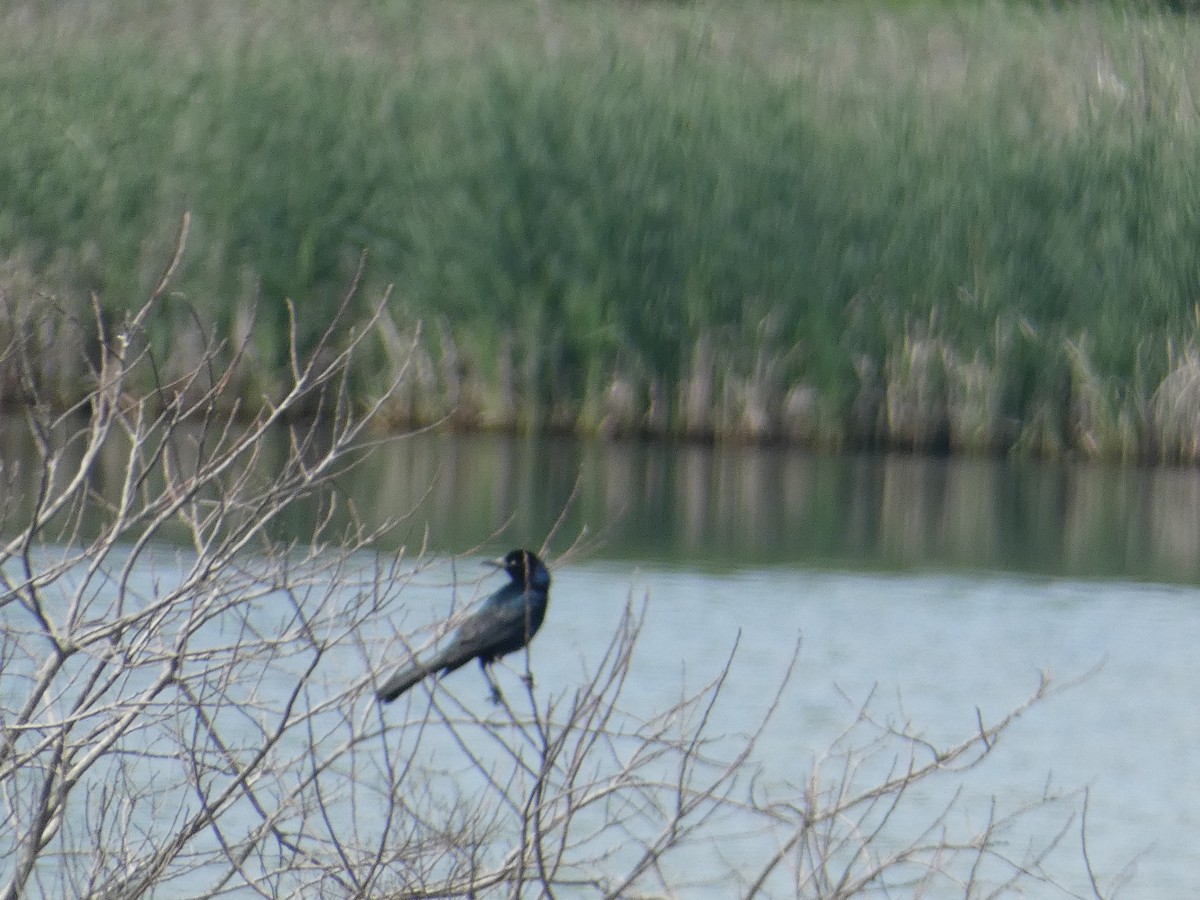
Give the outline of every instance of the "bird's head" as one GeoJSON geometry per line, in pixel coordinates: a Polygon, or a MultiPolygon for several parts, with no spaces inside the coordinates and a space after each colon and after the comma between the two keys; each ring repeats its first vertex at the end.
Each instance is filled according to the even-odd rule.
{"type": "Polygon", "coordinates": [[[486,561],[489,565],[505,571],[514,582],[527,590],[531,588],[548,589],[550,584],[550,573],[539,557],[531,551],[523,549],[514,549],[501,559],[486,561]]]}

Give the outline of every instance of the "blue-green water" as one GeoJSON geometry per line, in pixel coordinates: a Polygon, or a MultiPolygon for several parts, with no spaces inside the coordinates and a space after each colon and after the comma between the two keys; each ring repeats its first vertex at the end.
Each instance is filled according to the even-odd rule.
{"type": "MultiPolygon", "coordinates": [[[[896,727],[909,722],[936,745],[971,736],[978,719],[991,723],[1034,692],[1044,671],[1056,685],[1084,678],[1021,716],[984,765],[962,778],[922,786],[914,805],[897,813],[894,840],[905,841],[961,786],[960,815],[950,819],[965,834],[981,829],[994,801],[1000,813],[1012,812],[1051,791],[1090,790],[1086,832],[1090,859],[1102,889],[1113,889],[1132,863],[1133,876],[1118,896],[1155,898],[1199,893],[1193,838],[1200,830],[1200,716],[1195,701],[1200,675],[1200,590],[1190,586],[997,574],[868,573],[792,566],[747,566],[716,573],[675,566],[587,560],[556,570],[551,610],[530,654],[539,690],[569,692],[602,649],[631,593],[648,604],[627,698],[643,712],[662,709],[715,675],[739,641],[714,724],[716,733],[747,733],[759,722],[799,640],[798,667],[756,752],[766,783],[804,785],[814,764],[857,719],[861,704],[896,727]]],[[[1043,866],[1048,874],[1082,896],[1092,896],[1082,865],[1077,817],[1073,829],[1043,866]]],[[[1078,802],[1047,817],[1035,817],[1006,836],[1007,848],[1043,839],[1064,825],[1078,802]]],[[[450,606],[445,587],[426,591],[396,624],[399,634],[450,606]]],[[[467,668],[449,677],[447,687],[460,696],[482,699],[486,690],[477,670],[467,668]]],[[[685,855],[675,861],[681,872],[698,879],[710,857],[685,855]]],[[[749,843],[725,854],[758,860],[764,849],[749,843]]],[[[708,890],[693,888],[683,896],[730,897],[728,885],[708,890]]],[[[516,663],[500,676],[507,689],[519,689],[516,663]]],[[[1064,896],[1057,891],[1034,884],[1032,896],[1064,896]]],[[[384,639],[378,652],[385,661],[398,652],[384,639]]],[[[942,889],[930,896],[962,896],[942,889]]]]}
{"type": "MultiPolygon", "coordinates": [[[[564,521],[550,548],[559,552],[584,528],[593,542],[589,557],[637,564],[649,561],[705,571],[779,565],[870,571],[1005,571],[1090,579],[1124,579],[1200,583],[1200,471],[1187,468],[1125,468],[1076,463],[1049,463],[863,454],[822,455],[778,448],[715,448],[701,445],[473,436],[422,435],[381,445],[340,488],[369,521],[404,514],[392,543],[418,544],[427,535],[432,549],[455,553],[476,545],[541,544],[556,521],[564,521]]],[[[301,534],[314,513],[298,507],[288,526],[301,534]]]]}
{"type": "MultiPolygon", "coordinates": [[[[585,559],[664,564],[703,572],[781,565],[840,570],[888,572],[998,571],[1086,579],[1114,579],[1200,584],[1200,468],[1126,468],[1088,464],[869,454],[816,454],[786,449],[477,435],[421,434],[379,441],[353,470],[336,478],[333,526],[353,520],[369,527],[394,518],[398,523],[379,543],[380,549],[425,547],[438,554],[461,554],[476,547],[543,546],[555,557],[584,532],[585,559]]],[[[12,486],[33,486],[19,475],[35,471],[26,425],[0,416],[0,467],[12,486]]],[[[278,537],[305,540],[327,509],[324,499],[294,504],[274,525],[278,537]]],[[[115,490],[124,475],[120,453],[99,459],[94,480],[97,493],[115,490]]],[[[264,442],[257,464],[270,476],[288,453],[288,437],[282,432],[264,442]]],[[[3,530],[22,519],[21,497],[5,496],[3,530]]]]}
{"type": "MultiPolygon", "coordinates": [[[[368,523],[404,514],[379,551],[426,542],[438,563],[405,587],[370,633],[347,633],[315,685],[362,684],[351,716],[371,715],[370,670],[403,660],[402,638],[483,590],[472,554],[447,568],[447,556],[478,546],[490,552],[547,541],[555,573],[551,611],[530,655],[540,697],[568,695],[598,660],[629,597],[646,599],[646,620],[624,702],[634,715],[653,715],[714,676],[739,642],[712,726],[719,735],[746,732],[758,722],[799,641],[797,669],[755,754],[764,786],[804,785],[815,761],[856,721],[861,703],[890,723],[911,723],[934,743],[965,736],[1019,703],[1036,688],[1042,670],[1060,684],[1097,669],[1079,684],[1039,705],[1018,721],[985,764],[965,777],[956,825],[979,829],[994,803],[1002,813],[1037,800],[1045,790],[1089,789],[1087,848],[1102,887],[1113,885],[1137,859],[1123,897],[1191,896],[1200,892],[1192,845],[1200,827],[1200,718],[1195,697],[1200,678],[1200,473],[1186,469],[1130,469],[889,456],[817,456],[787,451],[427,435],[379,444],[358,469],[338,481],[339,498],[368,523]],[[561,554],[583,532],[581,548],[561,554]]],[[[14,648],[36,647],[33,628],[16,604],[0,609],[6,637],[0,696],[6,717],[21,703],[28,675],[14,648]]],[[[166,548],[134,576],[139,598],[155,597],[186,562],[188,550],[166,548]]],[[[1090,895],[1074,829],[1042,867],[1079,894],[1090,895]]],[[[255,698],[269,714],[297,674],[288,666],[256,683],[255,698]]],[[[897,839],[947,799],[933,788],[895,819],[897,839]]],[[[468,667],[447,679],[446,689],[481,702],[485,692],[478,671],[468,667]]],[[[704,851],[671,860],[681,881],[697,882],[713,857],[704,851]]],[[[278,534],[302,537],[320,508],[316,502],[293,509],[278,534]]],[[[720,856],[753,868],[763,847],[731,840],[720,856]]],[[[20,441],[4,440],[4,470],[25,464],[20,441]]],[[[730,887],[692,885],[682,896],[729,896],[730,887]]],[[[519,690],[516,664],[499,675],[507,688],[519,690]]],[[[263,614],[286,617],[270,594],[263,595],[263,614]]],[[[1021,826],[1051,833],[1064,822],[1051,819],[1021,826]]],[[[385,713],[394,726],[407,714],[399,703],[385,713]]],[[[19,518],[20,497],[8,497],[7,516],[19,518]]],[[[359,797],[358,814],[370,822],[369,801],[359,797]]],[[[1035,834],[1010,834],[1010,848],[1035,834]]]]}
{"type": "MultiPolygon", "coordinates": [[[[1027,713],[998,746],[991,760],[964,780],[966,816],[978,827],[992,797],[1007,810],[1036,799],[1048,782],[1058,789],[1090,788],[1087,833],[1089,851],[1102,885],[1110,885],[1124,866],[1137,858],[1136,873],[1121,897],[1191,896],[1200,891],[1200,878],[1194,865],[1194,835],[1200,832],[1200,718],[1195,701],[1200,675],[1200,593],[1192,587],[986,575],[887,575],[772,567],[702,575],[655,568],[638,571],[632,579],[652,597],[644,648],[651,681],[676,685],[685,666],[694,678],[723,657],[735,632],[742,631],[740,654],[728,689],[727,726],[745,713],[744,728],[763,707],[771,677],[781,669],[795,635],[802,638],[798,669],[779,716],[760,749],[768,773],[802,784],[810,762],[855,720],[858,704],[871,697],[876,714],[898,722],[912,721],[935,743],[969,734],[978,707],[989,722],[1036,689],[1040,670],[1063,682],[1099,666],[1095,674],[1027,713]]],[[[588,631],[576,619],[605,595],[616,603],[622,572],[606,567],[561,574],[553,619],[537,655],[539,666],[559,645],[582,646],[588,631]]],[[[1073,834],[1047,867],[1085,896],[1089,894],[1080,872],[1078,834],[1073,834]]],[[[941,795],[929,795],[930,811],[941,795]]]]}

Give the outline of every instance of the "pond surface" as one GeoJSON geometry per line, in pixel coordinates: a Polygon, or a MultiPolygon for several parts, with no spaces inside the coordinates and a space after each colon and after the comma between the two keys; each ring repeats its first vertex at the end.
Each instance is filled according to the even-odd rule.
{"type": "MultiPolygon", "coordinates": [[[[1041,670],[1059,683],[1098,671],[1022,716],[985,766],[964,779],[963,808],[978,827],[993,797],[1004,810],[1035,800],[1044,787],[1090,790],[1087,826],[1089,853],[1102,885],[1112,885],[1125,866],[1136,859],[1135,875],[1120,897],[1196,896],[1200,888],[1193,841],[1200,828],[1200,715],[1195,704],[1200,675],[1200,594],[1194,588],[1120,582],[1089,582],[995,575],[896,575],[825,571],[787,567],[753,568],[717,575],[653,568],[629,572],[613,567],[581,566],[558,575],[553,608],[534,655],[540,678],[550,656],[589,641],[589,619],[597,605],[619,604],[627,579],[650,595],[650,608],[642,645],[645,676],[659,685],[678,687],[685,671],[695,681],[719,667],[739,631],[741,643],[725,698],[723,727],[748,728],[765,707],[772,680],[782,671],[797,635],[801,640],[798,671],[776,720],[759,749],[768,774],[802,783],[806,764],[855,721],[859,705],[869,700],[875,715],[898,723],[911,722],[935,744],[970,736],[978,706],[984,721],[992,722],[1035,690],[1041,670]]],[[[1079,836],[1073,833],[1046,868],[1083,896],[1091,896],[1079,864],[1079,836]]],[[[1054,829],[1042,821],[1042,836],[1054,829]]]]}
{"type": "MultiPolygon", "coordinates": [[[[1200,470],[1181,468],[1145,468],[888,455],[817,455],[779,448],[715,448],[703,445],[587,442],[570,439],[422,435],[384,444],[341,487],[365,516],[406,515],[395,541],[418,545],[427,531],[431,550],[457,552],[478,545],[541,544],[560,516],[565,517],[551,551],[560,552],[584,527],[593,541],[587,558],[670,564],[704,572],[781,565],[865,571],[1005,571],[1090,579],[1146,580],[1200,584],[1200,470]]],[[[301,533],[311,513],[298,508],[290,526],[301,533]]]]}
{"type": "MultiPolygon", "coordinates": [[[[1140,468],[890,455],[814,455],[789,450],[426,434],[379,448],[350,489],[364,511],[414,510],[408,541],[415,544],[426,528],[433,549],[539,545],[566,509],[551,555],[586,528],[589,549],[557,572],[553,606],[534,658],[543,679],[564,647],[573,663],[633,590],[650,596],[642,676],[676,696],[685,671],[697,682],[717,668],[742,632],[723,727],[748,727],[763,707],[764,685],[781,672],[798,636],[802,640],[797,679],[761,751],[780,777],[803,778],[785,763],[824,749],[873,693],[881,717],[907,715],[937,740],[967,733],[977,713],[1000,715],[1036,689],[1040,670],[1063,682],[1099,668],[1098,673],[1022,718],[989,767],[970,783],[978,814],[991,796],[1013,804],[1034,797],[1048,782],[1058,789],[1089,788],[1088,847],[1100,876],[1114,878],[1136,857],[1136,870],[1122,897],[1200,894],[1192,840],[1200,830],[1200,661],[1200,471],[1181,468],[1140,468]]],[[[1059,859],[1065,878],[1079,877],[1077,837],[1059,859]]]]}
{"type": "MultiPolygon", "coordinates": [[[[888,572],[1007,572],[1087,579],[1112,579],[1200,585],[1200,468],[1138,467],[881,454],[815,454],[786,448],[716,447],[703,445],[427,433],[379,441],[356,468],[335,480],[339,506],[352,505],[357,519],[369,527],[390,518],[399,522],[379,548],[422,547],[439,554],[461,554],[477,547],[543,546],[548,537],[551,559],[586,531],[584,559],[662,564],[705,573],[780,565],[822,569],[888,572]]],[[[25,422],[0,415],[0,474],[10,486],[34,485],[26,476],[38,468],[25,422]]],[[[314,502],[294,504],[278,522],[279,537],[306,539],[324,510],[314,502]]],[[[93,482],[97,494],[112,493],[125,475],[120,452],[100,457],[93,482]]],[[[282,431],[264,445],[259,461],[266,475],[287,455],[288,439],[282,431]]],[[[7,496],[0,531],[22,519],[23,498],[7,496]]]]}
{"type": "MultiPolygon", "coordinates": [[[[531,656],[540,687],[564,686],[603,648],[630,594],[648,602],[632,693],[653,710],[678,699],[682,685],[697,687],[718,671],[741,635],[716,731],[735,732],[752,728],[799,641],[798,669],[758,753],[768,780],[803,782],[807,765],[850,725],[867,699],[880,718],[913,723],[933,742],[969,736],[977,720],[994,721],[1033,692],[1043,671],[1060,684],[1093,673],[1022,717],[986,765],[966,780],[963,809],[980,824],[994,798],[1002,809],[1036,800],[1047,786],[1060,791],[1089,788],[1088,849],[1102,886],[1112,885],[1137,860],[1122,897],[1200,896],[1193,837],[1200,832],[1200,661],[1200,473],[1189,469],[1139,469],[870,455],[821,456],[783,450],[425,435],[382,443],[338,488],[368,521],[403,515],[390,544],[428,547],[438,555],[541,545],[561,518],[547,554],[556,564],[551,610],[531,656]],[[586,533],[583,550],[558,559],[581,531],[586,533]]],[[[396,633],[442,614],[451,605],[444,574],[414,592],[396,633]]],[[[1077,831],[1045,866],[1082,895],[1091,895],[1080,868],[1077,831]]],[[[302,536],[315,511],[297,506],[283,529],[302,536]]],[[[21,464],[20,441],[5,439],[3,465],[21,464]]],[[[383,663],[396,649],[393,634],[372,645],[383,663]]],[[[459,692],[471,692],[474,669],[454,674],[459,692]]]]}
{"type": "MultiPolygon", "coordinates": [[[[1090,860],[1104,895],[1122,883],[1121,897],[1196,896],[1200,890],[1194,843],[1200,824],[1200,719],[1195,702],[1200,676],[1200,592],[1190,586],[977,573],[869,573],[786,566],[748,566],[717,573],[671,565],[584,561],[556,571],[550,611],[530,653],[539,691],[558,693],[593,668],[631,594],[647,608],[625,705],[660,711],[715,676],[738,644],[711,730],[717,734],[746,734],[759,723],[799,641],[796,671],[756,752],[765,785],[804,784],[814,763],[855,723],[861,708],[898,727],[908,723],[939,747],[971,736],[979,720],[991,724],[1036,691],[1041,673],[1066,689],[1023,714],[981,767],[960,778],[922,784],[914,806],[904,806],[894,819],[896,841],[914,838],[957,788],[963,791],[949,826],[970,835],[982,828],[994,800],[998,814],[1011,813],[1049,793],[1089,792],[1086,833],[1090,860]]],[[[1047,839],[1076,815],[1062,843],[1043,864],[1044,873],[1077,896],[1093,896],[1081,863],[1078,798],[1023,822],[1005,836],[1007,849],[1047,839]]],[[[450,608],[449,590],[435,570],[426,589],[415,583],[397,626],[399,633],[450,608]]],[[[482,702],[486,686],[473,666],[447,677],[447,690],[482,702]]],[[[710,860],[684,851],[671,860],[694,879],[710,860]]],[[[728,884],[708,891],[692,887],[681,897],[731,897],[728,884]]],[[[519,689],[517,661],[499,673],[506,690],[519,689]]],[[[398,650],[385,639],[378,647],[383,671],[398,650]]],[[[737,844],[723,848],[723,860],[738,859],[737,844]]],[[[744,847],[747,857],[761,859],[762,847],[744,847]]],[[[1071,896],[1049,888],[1032,896],[1071,896]]],[[[941,887],[929,896],[962,896],[941,887]]]]}

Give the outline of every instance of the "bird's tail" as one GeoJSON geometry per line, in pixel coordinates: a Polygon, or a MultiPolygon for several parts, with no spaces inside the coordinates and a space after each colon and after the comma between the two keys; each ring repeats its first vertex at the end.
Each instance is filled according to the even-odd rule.
{"type": "Polygon", "coordinates": [[[396,673],[392,676],[377,689],[377,698],[384,703],[389,703],[393,701],[434,671],[421,665],[414,665],[396,673]]]}
{"type": "Polygon", "coordinates": [[[476,656],[470,647],[464,647],[456,643],[445,649],[435,657],[423,664],[417,663],[396,673],[377,689],[377,698],[384,703],[390,703],[426,677],[436,673],[445,674],[456,670],[476,656]]]}

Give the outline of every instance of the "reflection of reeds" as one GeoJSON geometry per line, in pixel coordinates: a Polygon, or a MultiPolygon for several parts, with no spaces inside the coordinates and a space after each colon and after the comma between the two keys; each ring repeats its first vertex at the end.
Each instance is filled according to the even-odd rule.
{"type": "MultiPolygon", "coordinates": [[[[339,529],[357,515],[371,528],[398,511],[413,512],[413,531],[400,531],[397,541],[420,542],[426,533],[432,550],[443,551],[491,539],[494,530],[516,536],[550,529],[578,482],[578,500],[570,509],[567,527],[602,535],[606,554],[640,559],[683,560],[693,565],[813,564],[843,567],[1013,569],[1086,577],[1103,576],[1200,581],[1200,469],[1151,468],[911,455],[808,454],[791,450],[656,442],[547,440],[519,436],[428,433],[396,441],[362,461],[354,477],[339,482],[339,529]]],[[[22,417],[0,417],[0,446],[7,473],[22,471],[33,448],[22,417]]],[[[265,437],[260,464],[269,468],[287,450],[288,432],[280,430],[265,437]]],[[[302,504],[284,526],[309,529],[317,510],[302,504]]],[[[103,494],[121,474],[102,467],[95,489],[103,494]]],[[[8,509],[8,521],[20,521],[22,509],[8,509]]]]}
{"type": "Polygon", "coordinates": [[[694,564],[817,563],[851,567],[1012,569],[1091,577],[1103,575],[1195,581],[1200,578],[1196,549],[1200,533],[1200,471],[1194,469],[1119,467],[1083,462],[1038,462],[912,455],[808,454],[776,448],[722,447],[692,442],[682,445],[630,440],[582,442],[497,436],[483,438],[428,435],[397,442],[389,454],[375,454],[349,489],[357,508],[380,514],[418,507],[417,521],[427,522],[435,549],[478,542],[513,516],[511,534],[534,533],[551,525],[579,480],[579,498],[567,525],[603,535],[607,555],[682,560],[694,564]]]}

